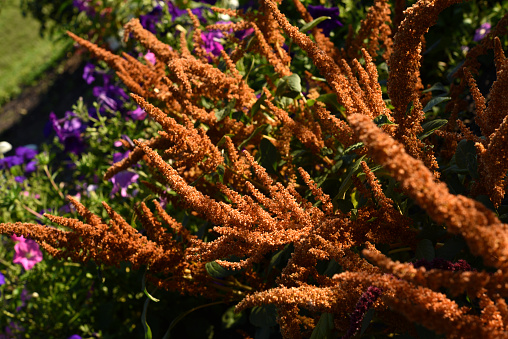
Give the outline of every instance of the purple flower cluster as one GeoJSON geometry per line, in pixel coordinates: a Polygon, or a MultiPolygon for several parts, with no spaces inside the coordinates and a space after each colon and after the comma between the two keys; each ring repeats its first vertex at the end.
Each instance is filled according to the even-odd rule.
{"type": "Polygon", "coordinates": [[[103,86],[95,86],[93,89],[93,94],[101,105],[100,112],[105,114],[105,109],[108,109],[112,111],[116,111],[122,109],[124,104],[130,99],[129,97],[122,88],[111,83],[111,76],[106,74],[103,75],[104,82],[103,86]]]}
{"type": "Polygon", "coordinates": [[[54,113],[55,112],[51,112],[49,118],[51,125],[57,136],[61,144],[63,144],[66,152],[72,152],[70,153],[80,154],[84,150],[85,146],[84,142],[81,136],[81,134],[86,128],[82,121],[72,112],[68,111],[62,119],[58,119],[54,113]]]}
{"type": "Polygon", "coordinates": [[[153,10],[148,13],[144,15],[140,15],[139,19],[142,26],[147,30],[154,34],[158,33],[157,32],[156,25],[161,20],[163,13],[162,7],[158,4],[153,8],[153,10]]]}
{"type": "Polygon", "coordinates": [[[428,270],[433,269],[438,269],[454,271],[473,271],[474,269],[465,260],[461,259],[454,263],[444,259],[438,258],[434,258],[431,262],[425,259],[421,259],[412,264],[415,268],[424,267],[428,270]]]}
{"type": "MultiPolygon", "coordinates": [[[[37,155],[37,151],[33,148],[24,146],[16,147],[15,155],[5,157],[0,159],[0,169],[9,169],[15,166],[24,166],[24,171],[25,175],[30,174],[36,170],[37,161],[34,157],[37,155]]],[[[25,176],[16,176],[15,180],[20,183],[27,179],[25,176]]]]}
{"type": "Polygon", "coordinates": [[[338,20],[340,12],[338,7],[327,8],[321,5],[316,6],[308,5],[307,9],[310,15],[315,19],[320,17],[325,16],[331,17],[331,19],[323,21],[324,22],[319,23],[317,27],[322,29],[324,35],[329,36],[331,31],[338,27],[342,27],[344,25],[338,20]]]}
{"type": "Polygon", "coordinates": [[[382,293],[382,291],[380,288],[373,286],[369,286],[365,292],[361,296],[355,307],[355,308],[350,317],[350,326],[346,334],[341,339],[348,339],[352,337],[360,330],[362,322],[364,317],[367,312],[382,293]]]}
{"type": "MultiPolygon", "coordinates": [[[[167,1],[168,9],[169,12],[171,16],[172,21],[179,17],[187,14],[187,12],[185,9],[181,9],[175,5],[172,1],[167,1]]],[[[206,20],[203,15],[203,10],[207,8],[205,7],[198,7],[200,8],[195,8],[191,9],[192,14],[194,14],[201,22],[205,22],[206,20]]]]}

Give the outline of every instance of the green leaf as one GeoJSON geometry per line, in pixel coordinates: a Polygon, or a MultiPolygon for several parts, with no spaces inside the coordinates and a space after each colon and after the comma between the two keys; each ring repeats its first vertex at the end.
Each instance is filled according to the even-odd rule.
{"type": "Polygon", "coordinates": [[[216,301],[218,302],[213,302],[211,303],[198,306],[191,309],[182,313],[172,321],[162,339],[167,339],[171,338],[171,332],[174,327],[184,318],[189,314],[197,310],[207,307],[217,305],[225,302],[223,301],[216,301]]]}
{"type": "Polygon", "coordinates": [[[362,325],[360,333],[360,336],[364,334],[373,318],[375,311],[375,310],[371,308],[366,313],[362,321],[362,325]]]}
{"type": "Polygon", "coordinates": [[[448,91],[445,86],[439,82],[437,83],[436,83],[431,87],[422,91],[422,93],[425,93],[433,91],[439,91],[446,92],[448,91]]]}
{"type": "Polygon", "coordinates": [[[363,155],[363,156],[356,160],[354,164],[350,168],[346,177],[342,183],[339,189],[339,191],[334,200],[339,199],[345,199],[345,194],[347,190],[348,190],[352,183],[352,176],[356,174],[359,170],[360,164],[366,156],[367,155],[363,155]]]}
{"type": "Polygon", "coordinates": [[[242,142],[237,148],[239,150],[241,150],[246,143],[247,143],[255,136],[260,132],[264,132],[266,128],[267,129],[269,130],[268,133],[270,132],[271,128],[272,127],[268,124],[262,124],[255,129],[248,138],[243,141],[242,142]]]}
{"type": "Polygon", "coordinates": [[[390,121],[386,115],[382,114],[381,114],[378,116],[373,120],[376,125],[380,127],[381,126],[388,124],[389,125],[394,125],[396,124],[391,121],[390,121]]]}
{"type": "Polygon", "coordinates": [[[278,151],[274,145],[270,141],[265,138],[263,138],[260,143],[259,151],[260,155],[259,164],[267,169],[271,173],[275,172],[278,166],[278,163],[281,157],[278,151]]]}
{"type": "Polygon", "coordinates": [[[458,143],[455,155],[455,160],[458,167],[462,169],[467,169],[468,167],[468,154],[474,154],[476,157],[476,149],[473,141],[463,140],[462,140],[458,143]]]}
{"type": "Polygon", "coordinates": [[[341,266],[333,259],[331,259],[327,267],[323,273],[325,275],[331,278],[336,274],[340,272],[341,272],[341,266]]]}
{"type": "Polygon", "coordinates": [[[208,274],[212,277],[217,279],[221,279],[228,276],[234,275],[237,271],[230,269],[225,268],[216,262],[217,261],[213,261],[205,264],[205,268],[208,274]]]}
{"type": "Polygon", "coordinates": [[[334,93],[326,93],[328,94],[323,94],[319,96],[316,100],[332,106],[333,107],[337,110],[340,110],[340,106],[337,99],[337,95],[334,93]]]}
{"type": "Polygon", "coordinates": [[[215,110],[215,114],[217,121],[220,121],[224,119],[225,117],[230,116],[231,112],[235,105],[236,101],[234,98],[233,100],[229,102],[226,106],[220,109],[217,109],[215,110]]]}
{"type": "Polygon", "coordinates": [[[479,177],[479,175],[477,171],[478,167],[477,161],[476,154],[475,154],[470,153],[466,154],[466,160],[467,164],[466,167],[469,173],[473,179],[478,179],[479,177]]]}
{"type": "Polygon", "coordinates": [[[292,91],[300,93],[302,90],[300,77],[296,74],[292,74],[292,75],[285,77],[289,90],[292,91]]]}
{"type": "Polygon", "coordinates": [[[330,19],[332,18],[327,16],[324,16],[317,18],[310,22],[305,24],[305,25],[300,28],[300,32],[305,33],[310,30],[311,30],[315,27],[320,23],[328,19],[330,19]]]}
{"type": "Polygon", "coordinates": [[[296,74],[292,74],[291,76],[286,76],[279,80],[275,94],[275,96],[283,96],[291,98],[294,98],[300,94],[302,90],[300,77],[296,74]]]}
{"type": "Polygon", "coordinates": [[[155,298],[151,295],[149,293],[146,288],[146,272],[148,271],[145,271],[142,278],[142,289],[144,294],[151,300],[155,302],[159,302],[160,300],[155,298]]]}
{"type": "Polygon", "coordinates": [[[434,97],[427,103],[423,109],[423,113],[424,111],[425,113],[431,110],[432,108],[433,107],[443,102],[451,100],[451,97],[434,97]]]}
{"type": "Polygon", "coordinates": [[[437,130],[441,128],[443,126],[447,124],[448,120],[444,119],[434,119],[423,124],[422,127],[424,131],[417,137],[421,140],[422,140],[431,135],[437,130]]]}
{"type": "Polygon", "coordinates": [[[266,100],[266,96],[263,92],[260,97],[254,104],[251,109],[251,116],[254,116],[260,108],[260,107],[264,102],[266,100]]]}
{"type": "Polygon", "coordinates": [[[277,324],[276,320],[277,314],[276,306],[272,304],[267,305],[259,306],[252,308],[249,318],[251,324],[256,327],[271,327],[277,324]]]}
{"type": "Polygon", "coordinates": [[[347,213],[351,211],[354,207],[353,203],[348,199],[334,199],[334,207],[340,209],[343,213],[347,213]]]}
{"type": "Polygon", "coordinates": [[[485,195],[479,195],[475,197],[475,201],[476,200],[480,202],[486,207],[495,213],[496,209],[494,205],[490,199],[489,196],[485,195]]]}
{"type": "Polygon", "coordinates": [[[235,310],[235,306],[230,306],[222,316],[221,321],[222,319],[222,324],[225,329],[229,329],[233,327],[238,324],[243,316],[243,313],[236,313],[235,310]]]}
{"type": "Polygon", "coordinates": [[[292,244],[286,244],[284,248],[273,255],[271,259],[269,264],[269,268],[270,270],[274,267],[278,266],[281,263],[285,265],[289,259],[294,249],[292,244]]]}
{"type": "Polygon", "coordinates": [[[435,253],[434,246],[431,240],[427,239],[423,239],[418,243],[416,251],[416,258],[419,259],[425,259],[429,261],[433,260],[435,257],[435,253]]]}
{"type": "Polygon", "coordinates": [[[142,323],[145,335],[145,339],[151,339],[152,337],[152,333],[150,328],[148,324],[147,325],[146,316],[148,307],[150,300],[151,299],[147,298],[144,304],[143,310],[141,318],[142,323]]]}
{"type": "Polygon", "coordinates": [[[323,313],[320,318],[316,326],[311,335],[310,339],[329,339],[337,337],[333,335],[334,327],[334,319],[333,314],[329,313],[323,313]]]}

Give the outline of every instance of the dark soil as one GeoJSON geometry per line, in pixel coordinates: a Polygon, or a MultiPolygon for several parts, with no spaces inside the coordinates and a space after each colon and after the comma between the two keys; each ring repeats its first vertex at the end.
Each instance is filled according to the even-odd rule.
{"type": "Polygon", "coordinates": [[[84,58],[78,53],[69,53],[66,60],[45,74],[36,85],[24,88],[20,95],[0,108],[0,141],[7,141],[14,147],[30,144],[38,145],[47,140],[44,135],[44,128],[49,120],[49,115],[52,111],[59,117],[63,116],[65,112],[70,110],[80,97],[85,95],[90,88],[82,78],[84,63],[84,58]]]}

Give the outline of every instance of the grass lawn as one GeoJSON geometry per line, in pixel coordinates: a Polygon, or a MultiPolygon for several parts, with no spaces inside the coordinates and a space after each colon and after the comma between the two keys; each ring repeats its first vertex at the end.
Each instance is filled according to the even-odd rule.
{"type": "Polygon", "coordinates": [[[69,39],[57,41],[54,39],[47,37],[42,38],[39,34],[39,30],[40,24],[34,19],[30,17],[23,17],[19,8],[19,0],[0,0],[0,41],[2,42],[3,50],[0,54],[0,107],[7,101],[20,93],[22,86],[33,84],[36,80],[42,76],[44,72],[56,64],[61,58],[70,46],[69,39]]]}

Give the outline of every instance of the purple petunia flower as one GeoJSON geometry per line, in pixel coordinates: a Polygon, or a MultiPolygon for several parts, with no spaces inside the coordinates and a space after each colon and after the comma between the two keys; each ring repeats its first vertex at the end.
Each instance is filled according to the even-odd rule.
{"type": "Polygon", "coordinates": [[[94,75],[95,73],[95,66],[91,63],[88,62],[84,67],[83,75],[83,79],[88,83],[86,84],[91,84],[95,79],[94,75]]]}
{"type": "Polygon", "coordinates": [[[24,269],[28,271],[34,267],[34,265],[41,261],[42,261],[43,257],[38,244],[34,240],[26,239],[22,236],[19,237],[13,234],[12,239],[17,242],[14,247],[15,253],[13,263],[22,265],[24,269]]]}
{"type": "Polygon", "coordinates": [[[5,278],[5,277],[0,271],[0,286],[5,284],[6,283],[5,278]]]}
{"type": "Polygon", "coordinates": [[[223,33],[221,31],[217,30],[212,30],[214,31],[205,32],[201,34],[202,39],[204,44],[204,48],[206,52],[210,53],[215,56],[219,56],[224,48],[221,43],[220,39],[224,37],[223,33]]]}
{"type": "MultiPolygon", "coordinates": [[[[110,83],[110,76],[104,75],[104,86],[97,86],[93,88],[93,95],[97,98],[99,103],[105,107],[113,111],[117,111],[123,108],[123,104],[130,99],[123,89],[110,83]]],[[[103,112],[103,107],[101,107],[101,112],[103,112]]]]}
{"type": "Polygon", "coordinates": [[[144,55],[144,58],[145,60],[155,66],[156,60],[157,62],[155,54],[149,51],[144,55]]]}
{"type": "Polygon", "coordinates": [[[127,158],[130,153],[130,151],[129,150],[124,153],[120,152],[117,152],[113,154],[113,162],[116,163],[126,158],[127,158]]]}
{"type": "Polygon", "coordinates": [[[77,154],[81,153],[85,147],[84,142],[81,137],[81,132],[87,127],[82,124],[82,121],[77,118],[74,113],[67,111],[63,119],[57,119],[56,115],[52,111],[49,118],[53,128],[59,140],[65,147],[65,151],[70,152],[77,154]]]}
{"type": "Polygon", "coordinates": [[[115,195],[119,190],[121,195],[123,198],[131,196],[127,192],[127,188],[138,180],[139,176],[138,174],[128,171],[121,171],[115,175],[110,179],[114,186],[111,192],[111,196],[115,195]]]}
{"type": "MultiPolygon", "coordinates": [[[[16,148],[15,153],[17,154],[0,159],[0,169],[8,169],[14,166],[23,165],[25,161],[29,161],[25,167],[25,174],[29,174],[35,171],[37,161],[32,159],[37,155],[37,151],[32,147],[21,146],[16,148]]],[[[26,178],[20,176],[15,178],[17,182],[23,182],[26,178]]]]}
{"type": "Polygon", "coordinates": [[[82,337],[76,334],[75,334],[73,335],[72,335],[66,339],[82,339],[82,337]]]}
{"type": "Polygon", "coordinates": [[[307,8],[310,15],[315,19],[324,16],[332,17],[331,18],[320,23],[317,27],[322,29],[323,35],[329,36],[330,32],[338,27],[342,27],[344,25],[338,20],[340,12],[338,7],[327,8],[321,5],[316,6],[309,5],[307,8]]]}
{"type": "Polygon", "coordinates": [[[352,337],[360,330],[362,322],[364,317],[367,312],[377,299],[382,293],[382,291],[380,288],[373,286],[369,286],[366,291],[362,294],[353,311],[350,318],[350,326],[346,334],[341,339],[348,339],[352,337]]]}
{"type": "Polygon", "coordinates": [[[25,160],[31,160],[36,156],[38,152],[34,149],[30,147],[20,146],[21,147],[17,147],[15,152],[17,156],[21,157],[25,160]]]}
{"type": "Polygon", "coordinates": [[[33,161],[28,162],[25,167],[25,173],[28,174],[29,174],[35,171],[36,170],[36,166],[37,162],[36,160],[31,160],[33,161]]]}
{"type": "Polygon", "coordinates": [[[156,28],[156,24],[161,20],[163,12],[162,13],[162,8],[160,5],[156,5],[153,9],[153,10],[148,13],[144,15],[140,15],[139,19],[142,26],[146,29],[150,31],[151,33],[156,34],[157,32],[156,28]]]}
{"type": "Polygon", "coordinates": [[[476,28],[475,34],[473,39],[475,42],[479,42],[481,40],[490,32],[491,28],[491,24],[487,22],[488,23],[481,24],[481,25],[477,30],[476,28]]]}
{"type": "Polygon", "coordinates": [[[255,32],[253,28],[249,28],[247,29],[235,32],[235,37],[241,40],[245,39],[246,38],[255,32]]]}
{"type": "Polygon", "coordinates": [[[143,120],[146,118],[147,114],[142,108],[138,107],[136,110],[127,112],[128,115],[134,120],[143,120]]]}
{"type": "MultiPolygon", "coordinates": [[[[187,11],[179,8],[171,1],[167,1],[168,9],[169,12],[171,16],[172,21],[181,16],[187,14],[187,11]]],[[[197,8],[191,9],[191,11],[201,22],[205,22],[206,20],[204,17],[202,11],[207,8],[205,7],[201,7],[197,8]]]]}
{"type": "Polygon", "coordinates": [[[0,159],[0,169],[9,168],[14,167],[12,166],[22,165],[24,162],[22,157],[15,155],[14,156],[10,156],[0,159]]]}
{"type": "Polygon", "coordinates": [[[23,176],[15,176],[15,181],[18,183],[23,183],[27,178],[23,176]]]}

